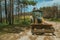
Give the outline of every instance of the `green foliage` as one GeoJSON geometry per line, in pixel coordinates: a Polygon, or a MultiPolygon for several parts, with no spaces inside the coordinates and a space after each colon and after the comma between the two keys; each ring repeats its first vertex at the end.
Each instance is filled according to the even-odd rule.
{"type": "Polygon", "coordinates": [[[8,24],[6,24],[0,23],[0,26],[4,26],[8,24]]]}
{"type": "Polygon", "coordinates": [[[26,18],[24,22],[24,20],[20,20],[20,25],[26,25],[26,26],[30,25],[30,21],[27,17],[27,20],[26,18]]]}
{"type": "Polygon", "coordinates": [[[60,22],[60,19],[56,18],[50,18],[49,21],[51,21],[60,22]]]}
{"type": "Polygon", "coordinates": [[[15,20],[14,24],[17,25],[22,26],[26,25],[24,26],[29,26],[30,24],[30,18],[27,18],[28,17],[26,17],[24,22],[24,18],[20,18],[19,22],[18,19],[15,19],[15,20]]]}
{"type": "Polygon", "coordinates": [[[33,6],[37,4],[35,3],[37,2],[29,1],[29,5],[33,5],[33,6]]]}
{"type": "Polygon", "coordinates": [[[25,25],[29,25],[31,23],[26,20],[21,22],[23,23],[21,24],[25,25]]]}
{"type": "Polygon", "coordinates": [[[0,23],[0,29],[8,25],[9,24],[0,23]]]}
{"type": "Polygon", "coordinates": [[[22,0],[22,2],[20,3],[28,5],[34,5],[32,6],[36,5],[36,2],[35,2],[31,0],[22,0]]]}

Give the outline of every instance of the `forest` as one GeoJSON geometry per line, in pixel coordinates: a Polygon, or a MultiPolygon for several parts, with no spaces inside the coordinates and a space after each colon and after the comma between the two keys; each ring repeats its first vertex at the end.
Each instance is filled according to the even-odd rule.
{"type": "Polygon", "coordinates": [[[8,24],[10,25],[15,23],[14,22],[16,23],[17,20],[19,24],[20,18],[22,15],[23,13],[24,15],[23,14],[24,20],[25,22],[25,11],[28,5],[32,5],[33,6],[37,3],[33,1],[23,0],[0,0],[0,23],[3,24],[1,23],[5,24],[3,23],[8,24]]]}
{"type": "MultiPolygon", "coordinates": [[[[32,0],[34,1],[30,0],[31,1],[27,0],[0,0],[0,23],[1,27],[3,25],[21,25],[26,24],[26,25],[31,23],[30,20],[31,22],[30,17],[31,13],[32,15],[32,11],[28,12],[30,11],[26,11],[30,9],[28,9],[28,6],[35,6],[37,3],[37,1],[32,0]],[[29,16],[28,17],[28,15],[29,15],[29,16]]],[[[44,18],[51,18],[51,20],[59,19],[60,21],[59,17],[60,19],[60,10],[58,10],[58,6],[54,5],[52,6],[42,7],[38,9],[42,11],[43,11],[44,14],[43,15],[44,18]]],[[[36,7],[36,9],[37,9],[37,8],[36,7]]]]}
{"type": "MultiPolygon", "coordinates": [[[[0,40],[43,40],[41,39],[46,40],[56,40],[54,39],[59,40],[60,40],[60,4],[55,3],[59,1],[57,0],[58,1],[54,0],[0,0],[0,40]],[[50,34],[46,33],[47,34],[43,33],[42,34],[44,35],[38,35],[34,34],[34,36],[32,31],[37,32],[35,31],[39,30],[37,31],[41,31],[41,29],[40,30],[39,29],[39,27],[41,27],[41,25],[39,26],[37,26],[38,27],[37,29],[36,27],[35,25],[34,28],[35,27],[34,29],[33,26],[32,25],[35,24],[36,25],[37,24],[39,25],[38,21],[37,23],[34,23],[33,23],[30,17],[32,16],[33,18],[33,22],[35,20],[34,17],[35,16],[31,14],[33,14],[33,11],[38,10],[36,14],[38,14],[40,12],[44,13],[42,14],[44,15],[40,18],[43,18],[45,20],[41,23],[39,24],[43,24],[42,25],[44,24],[51,25],[47,27],[46,27],[45,29],[45,27],[44,25],[44,29],[43,27],[42,30],[44,30],[43,32],[45,32],[45,30],[46,29],[47,28],[47,32],[49,29],[50,31],[53,30],[55,31],[52,31],[52,34],[55,34],[55,36],[52,35],[52,37],[50,34]],[[48,27],[52,27],[53,28],[48,28],[48,27]],[[53,5],[51,3],[54,2],[53,5]],[[47,6],[48,3],[49,6],[47,6]],[[51,4],[52,6],[49,5],[51,4]]],[[[37,17],[35,18],[39,18],[41,17],[37,17]]]]}

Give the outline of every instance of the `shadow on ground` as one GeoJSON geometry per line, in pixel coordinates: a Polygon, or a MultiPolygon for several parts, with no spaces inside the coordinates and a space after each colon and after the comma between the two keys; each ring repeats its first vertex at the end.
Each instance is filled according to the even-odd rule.
{"type": "Polygon", "coordinates": [[[11,26],[7,25],[0,28],[0,33],[20,33],[22,30],[23,32],[26,27],[24,26],[22,26],[10,25],[11,26]]]}

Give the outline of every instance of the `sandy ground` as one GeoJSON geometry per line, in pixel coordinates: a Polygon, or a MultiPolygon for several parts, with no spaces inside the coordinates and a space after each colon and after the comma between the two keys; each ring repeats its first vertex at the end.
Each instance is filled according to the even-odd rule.
{"type": "Polygon", "coordinates": [[[0,40],[60,40],[60,22],[46,22],[52,24],[53,24],[53,26],[55,29],[56,30],[55,33],[56,36],[52,36],[40,35],[32,35],[31,30],[32,29],[26,30],[23,32],[17,33],[19,34],[15,33],[16,34],[11,33],[5,34],[0,36],[0,40]]]}

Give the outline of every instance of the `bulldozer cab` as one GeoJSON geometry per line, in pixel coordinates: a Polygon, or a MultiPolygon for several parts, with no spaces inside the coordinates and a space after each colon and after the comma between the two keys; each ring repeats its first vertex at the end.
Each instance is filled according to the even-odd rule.
{"type": "Polygon", "coordinates": [[[32,13],[35,18],[38,16],[39,17],[43,17],[43,12],[39,10],[34,10],[33,13],[32,13]]]}
{"type": "Polygon", "coordinates": [[[36,23],[41,23],[42,22],[43,12],[39,10],[34,10],[32,13],[33,19],[35,24],[36,23]]]}

